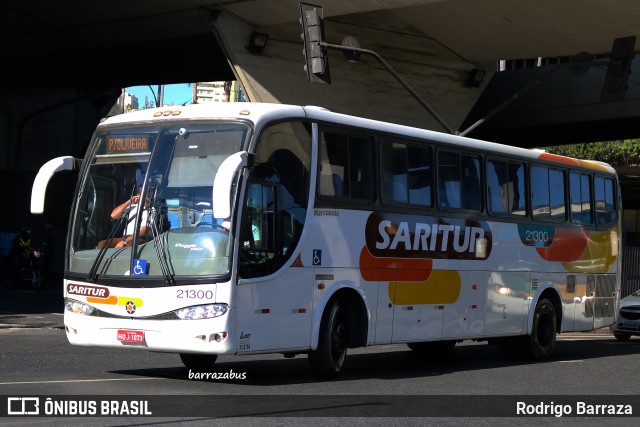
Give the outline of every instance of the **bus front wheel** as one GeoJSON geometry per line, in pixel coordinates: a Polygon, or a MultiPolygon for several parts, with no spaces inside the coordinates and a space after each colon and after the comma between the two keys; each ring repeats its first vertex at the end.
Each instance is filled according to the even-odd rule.
{"type": "Polygon", "coordinates": [[[337,377],[342,369],[346,358],[348,343],[348,330],[347,317],[344,308],[335,300],[324,314],[322,322],[320,326],[320,331],[317,350],[309,352],[309,361],[311,370],[314,376],[318,379],[328,379],[337,377]]]}
{"type": "Polygon", "coordinates": [[[217,355],[204,354],[200,354],[180,353],[180,358],[184,366],[195,371],[202,371],[207,372],[211,370],[217,359],[217,355]]]}
{"type": "Polygon", "coordinates": [[[527,346],[526,345],[528,355],[535,360],[545,360],[550,357],[555,347],[556,339],[556,335],[557,319],[555,309],[552,303],[549,299],[541,299],[536,306],[533,319],[533,325],[531,335],[525,337],[527,346]]]}

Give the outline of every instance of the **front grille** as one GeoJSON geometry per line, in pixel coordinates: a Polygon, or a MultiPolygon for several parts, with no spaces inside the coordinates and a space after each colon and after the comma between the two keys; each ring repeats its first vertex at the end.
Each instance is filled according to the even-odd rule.
{"type": "Polygon", "coordinates": [[[624,326],[624,324],[619,324],[617,328],[618,331],[631,332],[638,332],[638,327],[636,326],[624,326]]]}

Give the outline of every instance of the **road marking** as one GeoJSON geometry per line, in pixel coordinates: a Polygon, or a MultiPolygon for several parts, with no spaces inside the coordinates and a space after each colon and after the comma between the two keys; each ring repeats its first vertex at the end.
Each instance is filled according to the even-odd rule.
{"type": "Polygon", "coordinates": [[[153,380],[162,380],[166,378],[107,378],[105,379],[89,379],[67,380],[36,381],[12,382],[0,382],[0,385],[13,385],[36,384],[62,383],[98,382],[107,381],[130,381],[153,380]]]}

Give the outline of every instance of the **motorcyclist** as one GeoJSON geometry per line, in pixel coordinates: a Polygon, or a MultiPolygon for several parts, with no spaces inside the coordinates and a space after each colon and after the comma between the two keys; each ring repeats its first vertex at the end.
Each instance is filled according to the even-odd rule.
{"type": "Polygon", "coordinates": [[[11,261],[11,270],[8,282],[9,286],[14,286],[18,278],[20,269],[20,262],[25,253],[28,254],[31,247],[31,231],[30,227],[26,226],[21,229],[20,234],[15,237],[12,242],[12,246],[10,255],[11,261]]]}

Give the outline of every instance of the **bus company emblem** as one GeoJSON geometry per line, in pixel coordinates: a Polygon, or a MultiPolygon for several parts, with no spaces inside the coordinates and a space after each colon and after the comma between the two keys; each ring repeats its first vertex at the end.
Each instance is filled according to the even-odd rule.
{"type": "Polygon", "coordinates": [[[372,212],[367,220],[365,231],[366,245],[370,253],[375,257],[450,259],[482,260],[489,257],[492,246],[492,237],[490,228],[486,222],[460,218],[442,218],[423,216],[412,216],[372,212]]]}
{"type": "Polygon", "coordinates": [[[125,306],[125,308],[128,314],[134,314],[136,310],[136,306],[134,302],[132,301],[128,301],[125,306]]]}
{"type": "Polygon", "coordinates": [[[79,295],[104,299],[108,298],[110,294],[108,288],[98,286],[94,286],[80,285],[71,283],[67,285],[67,293],[70,294],[79,295]]]}

